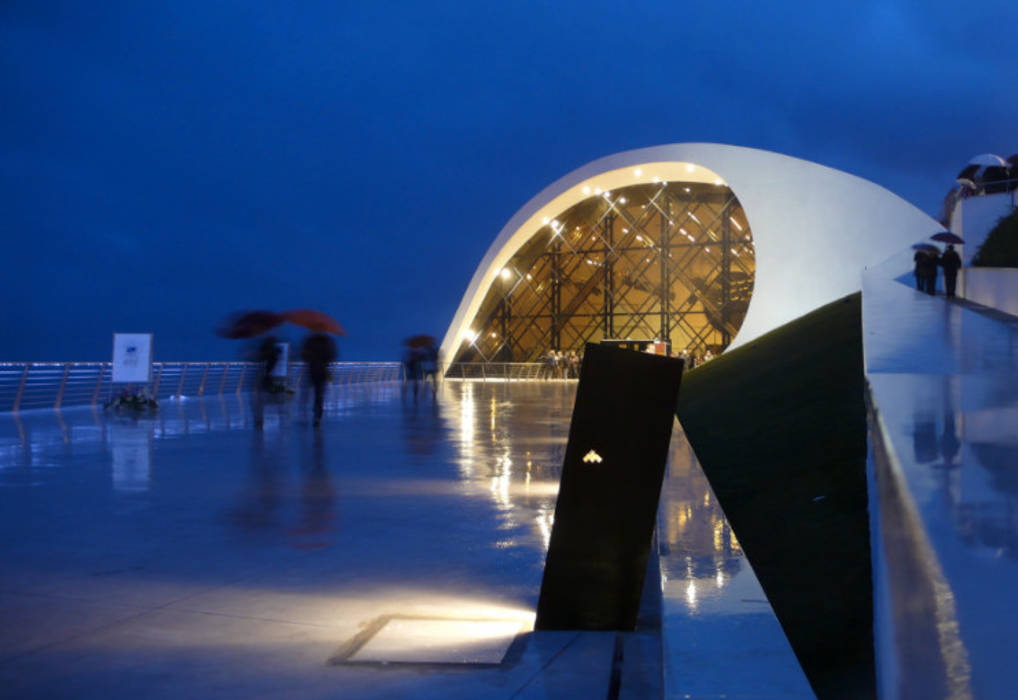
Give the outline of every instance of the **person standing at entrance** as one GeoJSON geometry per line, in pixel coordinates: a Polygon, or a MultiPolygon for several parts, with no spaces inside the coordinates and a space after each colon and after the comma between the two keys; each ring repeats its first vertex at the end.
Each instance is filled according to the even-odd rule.
{"type": "Polygon", "coordinates": [[[308,373],[314,390],[314,427],[320,427],[323,411],[325,385],[329,378],[329,364],[335,360],[337,355],[336,346],[331,337],[323,333],[313,333],[306,338],[302,347],[302,359],[307,363],[308,373]]]}
{"type": "Polygon", "coordinates": [[[940,259],[939,263],[944,269],[944,276],[946,297],[951,298],[955,297],[956,284],[958,272],[961,266],[961,261],[960,257],[955,250],[953,245],[948,245],[946,251],[940,259]]]}

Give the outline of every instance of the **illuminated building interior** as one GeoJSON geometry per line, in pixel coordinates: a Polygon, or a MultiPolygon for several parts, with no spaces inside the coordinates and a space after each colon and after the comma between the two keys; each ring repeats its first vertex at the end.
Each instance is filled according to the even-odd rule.
{"type": "Polygon", "coordinates": [[[453,362],[536,362],[550,349],[581,352],[585,343],[609,338],[669,341],[672,353],[687,349],[691,354],[718,353],[731,343],[744,319],[754,285],[755,257],[751,231],[739,201],[725,184],[697,182],[654,182],[623,187],[609,192],[590,191],[588,197],[550,219],[512,256],[493,279],[453,362]]]}

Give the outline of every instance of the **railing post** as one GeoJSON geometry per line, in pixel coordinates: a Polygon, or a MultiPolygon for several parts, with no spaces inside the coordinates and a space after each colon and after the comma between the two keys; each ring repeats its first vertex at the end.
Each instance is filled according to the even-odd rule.
{"type": "Polygon", "coordinates": [[[202,376],[197,396],[203,396],[205,387],[210,365],[210,363],[206,362],[202,376]]]}
{"type": "Polygon", "coordinates": [[[231,362],[227,362],[225,368],[223,372],[223,376],[220,383],[217,394],[222,395],[231,365],[231,362]]]}
{"type": "Polygon", "coordinates": [[[105,369],[105,363],[99,363],[98,376],[90,405],[94,407],[96,405],[101,388],[105,369]]]}
{"type": "Polygon", "coordinates": [[[153,386],[152,397],[157,399],[159,386],[164,367],[164,363],[158,363],[159,367],[153,386]]]}
{"type": "Polygon", "coordinates": [[[181,372],[176,393],[176,396],[179,400],[182,395],[182,391],[183,385],[185,380],[188,363],[181,363],[181,372]]]}
{"type": "Polygon", "coordinates": [[[12,411],[16,413],[19,409],[20,403],[31,365],[28,361],[25,365],[16,395],[13,404],[12,411]]]}
{"type": "Polygon", "coordinates": [[[70,372],[71,364],[69,363],[65,363],[64,371],[61,382],[59,387],[54,406],[54,409],[60,409],[65,391],[67,380],[70,372]]]}

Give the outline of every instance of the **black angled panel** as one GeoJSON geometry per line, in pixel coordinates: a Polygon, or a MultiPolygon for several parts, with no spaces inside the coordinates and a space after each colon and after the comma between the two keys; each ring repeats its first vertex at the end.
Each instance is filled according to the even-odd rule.
{"type": "Polygon", "coordinates": [[[588,343],[585,350],[571,424],[537,614],[536,629],[632,630],[635,626],[668,451],[682,371],[682,360],[588,343]]]}

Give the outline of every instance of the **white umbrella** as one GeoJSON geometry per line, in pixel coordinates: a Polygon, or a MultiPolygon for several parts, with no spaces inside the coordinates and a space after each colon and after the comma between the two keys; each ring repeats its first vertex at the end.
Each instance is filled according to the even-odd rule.
{"type": "Polygon", "coordinates": [[[1007,167],[1008,163],[1005,159],[997,155],[987,153],[975,156],[968,161],[968,165],[991,166],[1000,166],[1007,167]]]}
{"type": "Polygon", "coordinates": [[[974,156],[956,177],[956,182],[974,190],[988,183],[1007,181],[1010,166],[1006,160],[994,154],[987,153],[974,156]]]}

